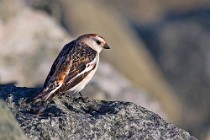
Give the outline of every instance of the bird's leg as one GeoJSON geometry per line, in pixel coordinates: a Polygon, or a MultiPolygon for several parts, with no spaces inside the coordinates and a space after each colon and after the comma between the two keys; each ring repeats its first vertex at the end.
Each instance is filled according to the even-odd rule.
{"type": "Polygon", "coordinates": [[[79,92],[80,97],[83,98],[83,94],[82,96],[81,92],[79,92]]]}
{"type": "Polygon", "coordinates": [[[81,97],[83,102],[86,103],[88,102],[88,97],[84,97],[81,93],[82,92],[79,92],[80,96],[81,97]]]}
{"type": "Polygon", "coordinates": [[[80,96],[80,97],[73,101],[77,101],[81,99],[83,101],[81,102],[87,103],[88,101],[88,97],[82,97],[84,96],[80,93],[82,92],[78,92],[80,96]]]}

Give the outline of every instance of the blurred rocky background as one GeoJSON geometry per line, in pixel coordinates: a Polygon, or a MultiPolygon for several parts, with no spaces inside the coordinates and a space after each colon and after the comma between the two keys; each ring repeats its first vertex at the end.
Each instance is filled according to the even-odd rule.
{"type": "Polygon", "coordinates": [[[125,1],[117,0],[113,1],[109,0],[92,0],[92,1],[80,0],[0,0],[0,84],[4,84],[13,83],[19,86],[28,86],[33,87],[42,85],[52,63],[59,52],[64,45],[79,35],[86,33],[97,33],[103,36],[111,46],[111,50],[102,52],[102,61],[96,75],[93,80],[82,93],[91,98],[110,100],[121,100],[134,102],[156,113],[190,132],[191,134],[200,139],[209,139],[210,131],[210,93],[210,0],[178,0],[174,1],[162,0],[135,0],[125,1]]]}
{"type": "Polygon", "coordinates": [[[27,140],[26,136],[25,135],[21,129],[20,126],[11,112],[8,106],[6,106],[5,102],[1,100],[0,101],[0,111],[1,115],[0,120],[0,140],[27,140]]]}

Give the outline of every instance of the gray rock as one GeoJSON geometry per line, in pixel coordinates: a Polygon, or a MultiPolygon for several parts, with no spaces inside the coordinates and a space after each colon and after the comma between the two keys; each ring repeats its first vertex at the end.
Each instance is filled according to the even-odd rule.
{"type": "Polygon", "coordinates": [[[60,139],[135,139],[164,140],[170,139],[175,140],[193,140],[197,139],[189,135],[189,133],[183,130],[176,127],[172,124],[168,123],[156,114],[142,107],[136,105],[130,102],[108,101],[90,100],[88,99],[84,101],[80,98],[76,98],[67,94],[56,98],[50,103],[45,111],[40,115],[31,114],[29,110],[33,109],[33,105],[25,103],[25,100],[34,96],[41,89],[31,88],[19,88],[12,85],[8,86],[4,86],[0,88],[0,97],[4,99],[11,108],[13,112],[20,124],[20,125],[29,139],[37,140],[44,139],[51,139],[55,140],[60,139]]]}
{"type": "Polygon", "coordinates": [[[0,118],[0,140],[26,140],[26,137],[20,127],[18,123],[17,122],[9,109],[1,99],[0,101],[0,115],[1,113],[0,118]]]}
{"type": "Polygon", "coordinates": [[[164,109],[160,101],[159,102],[156,98],[152,98],[148,92],[142,88],[143,89],[138,89],[134,86],[133,86],[131,82],[127,79],[120,73],[111,65],[107,62],[101,61],[99,65],[98,69],[91,83],[87,85],[87,86],[82,93],[86,93],[84,95],[95,99],[106,100],[125,101],[132,102],[136,104],[146,108],[159,115],[166,120],[170,120],[170,118],[164,109]]]}
{"type": "MultiPolygon", "coordinates": [[[[158,42],[160,42],[159,47],[161,53],[158,59],[161,66],[169,81],[176,91],[177,95],[180,96],[185,103],[188,110],[192,109],[194,115],[189,115],[185,121],[193,122],[200,126],[202,122],[205,126],[206,122],[210,123],[209,119],[210,115],[210,111],[208,107],[210,104],[209,99],[210,101],[209,89],[210,91],[210,58],[209,60],[210,52],[210,39],[209,41],[210,35],[209,29],[203,25],[209,24],[210,20],[206,21],[199,21],[200,17],[196,18],[190,18],[183,20],[165,23],[159,32],[158,42]]],[[[205,17],[204,15],[200,15],[198,16],[205,17]]],[[[190,112],[184,111],[188,114],[190,112]]],[[[209,16],[205,18],[208,19],[209,16]]]]}
{"type": "Polygon", "coordinates": [[[184,11],[168,13],[164,20],[155,24],[146,25],[146,26],[139,25],[137,30],[138,30],[141,37],[143,38],[153,54],[154,58],[156,59],[160,66],[168,81],[173,87],[176,93],[184,104],[183,109],[184,110],[181,119],[179,124],[200,139],[204,139],[204,136],[208,135],[208,129],[206,129],[210,127],[210,108],[209,110],[210,102],[210,93],[209,95],[210,87],[210,29],[210,22],[209,7],[207,11],[207,9],[200,8],[195,10],[182,12],[184,11]]]}

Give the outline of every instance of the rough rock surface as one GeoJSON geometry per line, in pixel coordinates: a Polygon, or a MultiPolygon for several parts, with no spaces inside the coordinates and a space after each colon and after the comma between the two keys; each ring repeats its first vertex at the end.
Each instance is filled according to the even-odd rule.
{"type": "Polygon", "coordinates": [[[56,98],[49,104],[47,109],[40,115],[35,115],[28,112],[34,107],[25,103],[25,99],[29,98],[35,95],[40,89],[34,88],[19,88],[12,85],[7,85],[5,86],[1,86],[0,91],[0,97],[4,99],[8,104],[19,122],[21,126],[28,138],[33,140],[40,139],[55,139],[53,140],[62,139],[142,139],[157,140],[161,139],[186,140],[195,140],[195,138],[189,135],[189,133],[183,130],[178,128],[171,124],[166,122],[162,118],[157,115],[146,109],[129,102],[108,101],[104,101],[90,100],[88,99],[84,102],[81,98],[77,98],[73,97],[68,94],[56,98]]]}
{"type": "Polygon", "coordinates": [[[0,140],[26,140],[26,137],[20,127],[12,114],[9,109],[5,104],[4,102],[0,100],[0,115],[1,113],[0,118],[0,140]]]}
{"type": "Polygon", "coordinates": [[[86,87],[82,92],[85,96],[95,99],[104,100],[110,100],[125,101],[132,102],[136,104],[146,108],[159,115],[166,120],[169,120],[170,118],[164,109],[161,103],[156,99],[151,97],[150,94],[142,89],[138,89],[134,87],[130,81],[128,80],[111,65],[107,62],[101,61],[99,65],[98,69],[93,79],[86,87]]]}

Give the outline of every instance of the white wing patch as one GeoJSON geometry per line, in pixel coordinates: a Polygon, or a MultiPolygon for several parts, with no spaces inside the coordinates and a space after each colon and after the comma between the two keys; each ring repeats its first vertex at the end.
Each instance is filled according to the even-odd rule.
{"type": "Polygon", "coordinates": [[[55,91],[59,89],[62,85],[62,83],[59,83],[59,86],[58,86],[45,96],[43,98],[44,100],[48,100],[49,97],[54,93],[55,93],[55,91]]]}
{"type": "Polygon", "coordinates": [[[73,81],[73,80],[79,76],[80,76],[85,73],[91,70],[92,70],[82,81],[70,89],[68,90],[77,92],[81,91],[90,80],[93,76],[96,71],[98,65],[99,59],[98,55],[96,55],[95,59],[91,62],[87,64],[86,63],[86,67],[85,70],[78,74],[67,83],[69,83],[73,81]],[[95,67],[95,69],[92,68],[95,67]]]}

